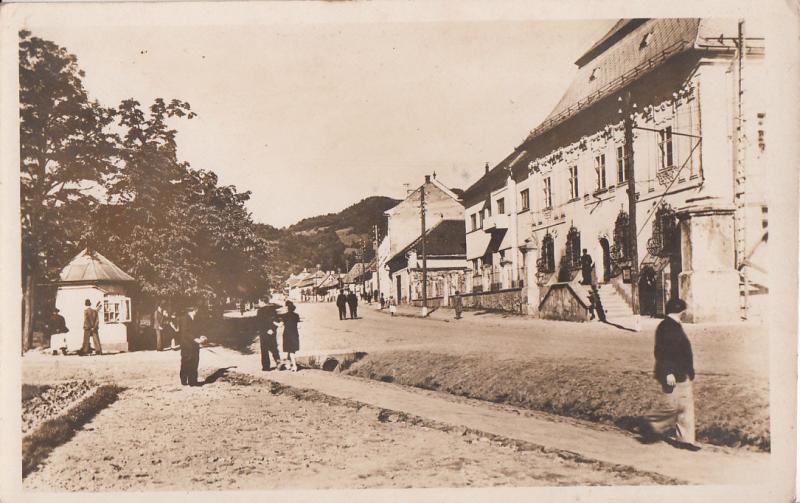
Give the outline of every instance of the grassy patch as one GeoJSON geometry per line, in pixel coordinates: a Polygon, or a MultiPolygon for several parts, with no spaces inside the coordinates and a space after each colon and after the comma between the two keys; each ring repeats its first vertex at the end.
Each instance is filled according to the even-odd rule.
{"type": "Polygon", "coordinates": [[[115,401],[122,388],[115,385],[102,385],[94,392],[83,399],[77,404],[62,415],[44,422],[33,432],[22,439],[22,474],[23,478],[33,471],[49,454],[56,447],[70,440],[74,435],[75,431],[88,421],[98,412],[115,401]]]}
{"type": "MultiPolygon", "coordinates": [[[[346,372],[351,375],[451,393],[457,395],[613,425],[632,431],[638,417],[661,407],[663,398],[650,371],[615,368],[608,362],[577,358],[567,363],[550,359],[498,360],[485,356],[454,355],[398,351],[370,354],[346,372]]],[[[697,434],[699,440],[716,445],[745,446],[765,451],[770,449],[768,394],[767,383],[699,373],[695,382],[697,434]]]]}

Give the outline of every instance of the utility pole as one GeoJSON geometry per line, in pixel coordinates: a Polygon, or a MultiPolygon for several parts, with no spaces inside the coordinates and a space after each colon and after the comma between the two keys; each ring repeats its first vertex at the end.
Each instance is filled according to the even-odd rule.
{"type": "Polygon", "coordinates": [[[734,224],[736,265],[739,270],[742,284],[741,289],[742,297],[741,314],[743,319],[748,319],[749,289],[748,265],[746,261],[747,248],[746,229],[746,215],[748,210],[746,184],[746,167],[745,163],[746,147],[744,123],[743,102],[744,87],[743,82],[744,57],[745,53],[744,20],[739,20],[737,37],[735,41],[736,47],[736,65],[735,69],[736,81],[736,141],[735,158],[736,162],[734,191],[735,207],[734,224]]]}
{"type": "Polygon", "coordinates": [[[374,247],[376,266],[376,284],[378,292],[378,295],[380,295],[380,265],[378,255],[379,242],[378,235],[378,226],[377,223],[374,227],[374,247]]]}
{"type": "MultiPolygon", "coordinates": [[[[421,188],[420,213],[421,223],[421,238],[422,260],[422,300],[423,304],[422,309],[422,316],[424,317],[428,315],[427,300],[427,273],[426,250],[426,240],[425,201],[425,184],[423,184],[421,188]]],[[[429,179],[426,175],[426,184],[429,179]]]]}
{"type": "Polygon", "coordinates": [[[629,226],[631,261],[631,281],[632,307],[634,318],[634,331],[640,331],[640,303],[638,282],[639,278],[639,262],[636,209],[637,201],[635,179],[633,137],[634,120],[633,115],[636,105],[631,103],[630,91],[626,91],[624,98],[620,97],[619,101],[623,103],[620,113],[624,114],[624,145],[625,171],[628,184],[629,226]]]}

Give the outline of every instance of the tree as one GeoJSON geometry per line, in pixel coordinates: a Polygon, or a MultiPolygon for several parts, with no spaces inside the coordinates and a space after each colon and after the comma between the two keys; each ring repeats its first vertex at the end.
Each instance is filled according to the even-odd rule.
{"type": "Polygon", "coordinates": [[[32,345],[33,320],[36,303],[35,286],[42,280],[51,280],[51,269],[77,250],[71,247],[65,222],[78,211],[89,211],[95,201],[91,191],[101,185],[114,172],[115,138],[107,129],[115,114],[113,109],[104,108],[89,98],[82,82],[85,73],[79,68],[76,56],[54,43],[32,36],[29,31],[19,31],[20,134],[20,169],[22,248],[23,314],[23,350],[32,345]]]}

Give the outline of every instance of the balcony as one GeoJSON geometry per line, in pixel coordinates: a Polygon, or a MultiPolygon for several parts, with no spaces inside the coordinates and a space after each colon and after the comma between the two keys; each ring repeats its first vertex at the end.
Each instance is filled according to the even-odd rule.
{"type": "Polygon", "coordinates": [[[504,230],[508,229],[509,225],[509,215],[505,214],[500,214],[487,217],[484,219],[483,226],[484,232],[490,232],[500,230],[504,230]]]}

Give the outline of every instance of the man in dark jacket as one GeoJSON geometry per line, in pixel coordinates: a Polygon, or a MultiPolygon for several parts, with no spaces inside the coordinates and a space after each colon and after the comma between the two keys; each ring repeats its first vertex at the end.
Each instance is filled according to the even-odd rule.
{"type": "Polygon", "coordinates": [[[259,331],[261,362],[263,371],[271,370],[270,359],[270,353],[275,361],[276,368],[280,366],[280,359],[277,342],[277,306],[272,304],[268,304],[258,309],[257,313],[258,333],[259,331]]]}
{"type": "Polygon", "coordinates": [[[686,303],[680,299],[671,299],[666,306],[667,317],[656,328],[654,355],[655,359],[654,376],[660,384],[668,403],[667,408],[647,416],[642,424],[643,434],[647,439],[661,438],[668,430],[675,429],[677,440],[689,450],[698,450],[695,440],[695,426],[693,388],[693,382],[695,375],[693,364],[693,356],[691,344],[682,327],[679,314],[687,308],[686,303]]]}
{"type": "Polygon", "coordinates": [[[197,312],[197,308],[191,305],[179,319],[178,323],[181,354],[180,381],[182,385],[198,386],[198,373],[200,344],[205,342],[205,338],[198,335],[199,325],[196,318],[197,312]]]}
{"type": "Polygon", "coordinates": [[[66,341],[64,337],[53,339],[53,336],[70,332],[66,325],[65,318],[59,314],[61,310],[54,308],[51,318],[47,324],[48,334],[50,338],[49,344],[54,355],[56,355],[58,350],[61,350],[63,354],[66,354],[66,341]]]}
{"type": "Polygon", "coordinates": [[[338,308],[339,314],[339,320],[347,320],[346,306],[348,302],[347,297],[341,289],[336,299],[336,304],[338,308]]]}
{"type": "Polygon", "coordinates": [[[582,275],[582,285],[592,285],[592,269],[594,265],[592,257],[588,253],[587,249],[583,249],[583,253],[580,259],[582,275]]]}
{"type": "Polygon", "coordinates": [[[356,319],[357,317],[358,298],[355,293],[351,291],[347,297],[347,302],[349,306],[351,319],[356,319]]]}
{"type": "MultiPolygon", "coordinates": [[[[98,355],[102,355],[102,350],[99,338],[99,318],[97,309],[93,308],[89,299],[85,299],[84,322],[83,326],[84,332],[83,344],[79,354],[83,355],[87,355],[91,352],[90,343],[90,337],[94,346],[94,350],[98,355]]],[[[98,301],[98,309],[100,305],[98,301]]]]}

